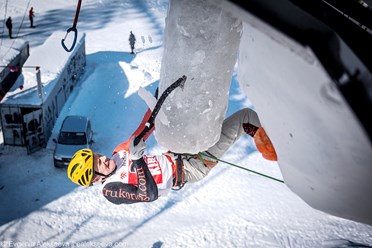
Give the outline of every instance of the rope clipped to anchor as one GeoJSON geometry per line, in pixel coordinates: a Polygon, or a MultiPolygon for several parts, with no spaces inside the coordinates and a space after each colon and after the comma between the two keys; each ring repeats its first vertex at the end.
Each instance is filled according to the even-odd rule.
{"type": "Polygon", "coordinates": [[[225,164],[233,166],[250,172],[267,178],[283,183],[284,183],[284,181],[267,175],[249,169],[235,164],[227,161],[222,160],[209,154],[209,153],[202,152],[198,154],[202,155],[201,156],[210,158],[217,161],[225,163],[225,164]]]}

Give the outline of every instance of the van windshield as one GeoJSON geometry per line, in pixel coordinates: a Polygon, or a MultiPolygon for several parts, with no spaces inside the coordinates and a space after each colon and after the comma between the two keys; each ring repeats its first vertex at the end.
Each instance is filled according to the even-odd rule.
{"type": "Polygon", "coordinates": [[[59,136],[58,142],[59,144],[70,145],[84,145],[87,143],[86,140],[86,136],[84,132],[61,132],[59,136]]]}

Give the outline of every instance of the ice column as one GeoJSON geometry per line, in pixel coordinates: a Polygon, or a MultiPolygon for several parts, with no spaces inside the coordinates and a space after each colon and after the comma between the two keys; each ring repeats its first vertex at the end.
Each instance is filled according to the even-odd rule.
{"type": "Polygon", "coordinates": [[[159,120],[155,122],[156,127],[155,136],[159,144],[168,149],[175,152],[180,152],[196,153],[207,149],[218,141],[220,134],[221,126],[227,110],[228,98],[233,69],[236,62],[242,27],[242,23],[232,15],[214,4],[213,1],[187,0],[170,0],[164,35],[164,50],[161,67],[159,93],[163,92],[170,84],[183,75],[188,76],[184,89],[177,89],[170,95],[163,105],[163,109],[169,121],[169,125],[162,124],[159,120]]]}

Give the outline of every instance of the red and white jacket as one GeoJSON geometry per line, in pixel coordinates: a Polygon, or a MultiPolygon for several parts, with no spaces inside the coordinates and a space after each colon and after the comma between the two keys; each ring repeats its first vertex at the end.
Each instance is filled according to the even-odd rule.
{"type": "MultiPolygon", "coordinates": [[[[112,192],[113,185],[117,185],[117,189],[121,188],[125,185],[132,185],[139,188],[140,183],[140,179],[136,168],[128,157],[129,157],[129,152],[125,149],[114,154],[112,158],[114,160],[117,167],[116,172],[105,181],[103,185],[103,193],[106,198],[119,198],[124,196],[116,192],[112,192]],[[107,184],[111,185],[110,190],[104,188],[107,184]]],[[[171,189],[173,185],[173,171],[172,162],[170,158],[164,155],[156,155],[152,156],[144,156],[143,159],[146,164],[148,169],[156,184],[158,190],[157,195],[158,197],[166,195],[171,189]]],[[[133,196],[131,200],[134,200],[136,196],[132,195],[133,196]]],[[[126,201],[115,200],[124,203],[126,201]]]]}

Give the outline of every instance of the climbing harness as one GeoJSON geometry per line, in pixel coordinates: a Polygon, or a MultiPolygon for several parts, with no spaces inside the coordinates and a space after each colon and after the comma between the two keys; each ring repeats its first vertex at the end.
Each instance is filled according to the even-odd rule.
{"type": "Polygon", "coordinates": [[[67,52],[71,52],[73,49],[76,43],[77,39],[77,34],[78,34],[76,26],[77,26],[78,19],[80,11],[81,4],[82,0],[79,0],[78,3],[77,7],[73,24],[71,28],[67,29],[66,35],[65,36],[61,41],[62,46],[67,52]],[[71,31],[74,32],[74,39],[70,48],[67,48],[64,42],[68,35],[71,31]]]}

